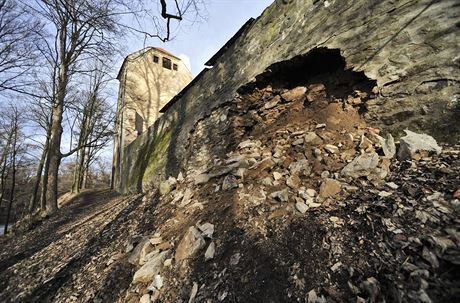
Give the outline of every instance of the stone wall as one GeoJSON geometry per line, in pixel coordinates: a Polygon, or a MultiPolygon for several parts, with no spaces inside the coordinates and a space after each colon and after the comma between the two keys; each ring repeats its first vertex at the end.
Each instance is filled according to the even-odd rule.
{"type": "MultiPolygon", "coordinates": [[[[369,124],[398,136],[404,128],[427,132],[440,141],[456,141],[460,140],[459,63],[458,47],[460,40],[456,22],[459,18],[459,10],[455,1],[322,1],[299,0],[295,1],[276,1],[231,44],[210,70],[205,73],[178,99],[152,127],[127,147],[115,187],[122,192],[141,191],[170,176],[177,176],[181,171],[185,174],[202,169],[206,170],[206,161],[196,161],[196,165],[189,167],[191,153],[197,150],[191,150],[192,141],[197,137],[196,126],[202,119],[225,117],[226,106],[238,98],[238,90],[244,86],[253,85],[270,78],[270,73],[276,70],[281,76],[284,64],[295,64],[297,59],[318,48],[338,50],[345,61],[347,69],[364,73],[370,80],[375,80],[378,87],[377,96],[365,104],[363,114],[369,124]]],[[[318,57],[310,63],[312,68],[329,64],[326,57],[318,57]]],[[[218,128],[198,134],[205,142],[206,136],[219,135],[218,128]]],[[[225,128],[232,128],[224,121],[213,128],[223,127],[221,134],[225,134],[225,128]]],[[[206,151],[201,151],[203,159],[212,161],[212,155],[206,155],[206,151]]]]}

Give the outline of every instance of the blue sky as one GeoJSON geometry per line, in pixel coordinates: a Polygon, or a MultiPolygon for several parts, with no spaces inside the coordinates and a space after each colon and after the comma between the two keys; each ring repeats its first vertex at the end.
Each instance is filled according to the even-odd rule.
{"type": "MultiPolygon", "coordinates": [[[[197,75],[204,67],[204,63],[213,56],[238,30],[250,17],[257,17],[275,0],[208,0],[206,6],[206,19],[197,23],[191,24],[184,24],[176,34],[172,41],[165,43],[155,39],[147,40],[145,46],[156,46],[161,47],[177,55],[184,54],[190,58],[193,75],[197,75]]],[[[127,47],[124,56],[125,56],[144,47],[144,43],[143,39],[132,40],[127,47]]],[[[117,65],[121,67],[121,58],[117,65]]]]}

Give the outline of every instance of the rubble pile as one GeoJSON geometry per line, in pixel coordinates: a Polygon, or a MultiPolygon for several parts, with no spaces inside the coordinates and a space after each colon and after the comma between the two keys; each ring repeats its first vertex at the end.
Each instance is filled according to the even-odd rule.
{"type": "MultiPolygon", "coordinates": [[[[287,88],[267,86],[241,93],[234,102],[214,111],[207,120],[199,121],[190,145],[191,155],[184,173],[171,177],[160,185],[161,200],[153,211],[156,219],[155,230],[127,245],[126,254],[136,270],[131,286],[120,302],[418,302],[451,302],[460,299],[460,231],[460,146],[439,146],[430,135],[408,131],[397,143],[391,134],[369,125],[365,113],[366,102],[371,102],[378,90],[367,82],[343,83],[315,79],[304,85],[287,88]]],[[[143,198],[153,199],[153,191],[143,198]]]]}

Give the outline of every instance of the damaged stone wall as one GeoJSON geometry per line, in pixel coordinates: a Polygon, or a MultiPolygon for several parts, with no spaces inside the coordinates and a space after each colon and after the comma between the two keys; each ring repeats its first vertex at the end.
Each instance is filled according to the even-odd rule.
{"type": "MultiPolygon", "coordinates": [[[[297,0],[285,4],[275,2],[253,23],[236,40],[214,63],[213,67],[203,74],[165,113],[151,128],[126,148],[119,178],[115,187],[122,192],[141,191],[169,176],[176,176],[181,172],[189,176],[205,171],[219,154],[224,153],[230,142],[237,129],[226,117],[235,106],[243,88],[276,82],[278,76],[270,79],[270,74],[280,75],[287,65],[291,72],[298,59],[315,53],[315,49],[332,50],[337,53],[345,70],[360,73],[377,85],[370,88],[373,95],[360,104],[360,112],[368,124],[399,137],[405,128],[427,132],[440,141],[458,141],[460,137],[459,72],[458,46],[460,41],[458,27],[455,23],[459,16],[456,1],[415,1],[411,2],[369,1],[317,1],[297,0]],[[222,139],[222,145],[211,146],[202,141],[217,136],[222,139]],[[201,126],[207,118],[214,121],[212,129],[201,126]]],[[[319,56],[309,56],[303,68],[290,73],[295,76],[288,81],[294,86],[296,79],[311,70],[337,66],[319,56]]]]}

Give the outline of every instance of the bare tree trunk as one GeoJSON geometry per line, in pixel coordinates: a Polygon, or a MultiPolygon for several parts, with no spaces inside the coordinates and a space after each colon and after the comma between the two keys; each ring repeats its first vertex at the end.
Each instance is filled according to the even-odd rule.
{"type": "Polygon", "coordinates": [[[49,148],[50,134],[51,129],[48,127],[46,139],[44,147],[40,161],[37,169],[33,192],[29,203],[29,213],[31,213],[36,209],[37,205],[38,196],[38,192],[40,185],[42,177],[43,169],[44,168],[47,156],[48,148],[49,148]]]}
{"type": "Polygon", "coordinates": [[[57,104],[53,108],[53,118],[51,128],[51,133],[49,149],[48,154],[49,161],[47,189],[46,190],[46,213],[52,213],[57,210],[58,186],[58,178],[59,168],[61,160],[61,154],[60,149],[62,133],[62,120],[64,96],[63,93],[59,92],[58,97],[57,104]]]}
{"type": "Polygon", "coordinates": [[[56,99],[53,105],[52,110],[50,141],[48,155],[49,164],[47,177],[48,181],[46,191],[46,212],[50,214],[55,212],[58,207],[57,203],[58,193],[58,180],[59,168],[62,157],[60,149],[63,130],[62,127],[62,122],[64,106],[69,74],[69,61],[66,53],[67,25],[66,21],[61,27],[59,34],[59,59],[60,59],[56,99]]]}
{"type": "Polygon", "coordinates": [[[12,185],[11,185],[9,201],[6,219],[4,231],[4,234],[7,234],[7,230],[10,218],[11,210],[14,198],[15,198],[16,173],[16,163],[17,145],[18,127],[17,114],[16,112],[15,121],[14,134],[14,138],[12,144],[12,162],[11,160],[12,166],[12,185]]]}
{"type": "MultiPolygon", "coordinates": [[[[41,211],[45,211],[46,209],[46,196],[48,181],[49,169],[49,165],[50,163],[49,158],[48,151],[47,151],[45,163],[43,171],[42,179],[41,184],[42,182],[42,188],[40,196],[40,207],[41,211]]],[[[49,147],[48,145],[48,149],[49,151],[49,147]]]]}
{"type": "Polygon", "coordinates": [[[7,159],[12,139],[13,133],[14,132],[10,132],[7,139],[4,150],[3,149],[2,155],[0,160],[0,164],[2,165],[0,177],[0,207],[2,203],[5,190],[6,169],[7,163],[7,159]]]}

